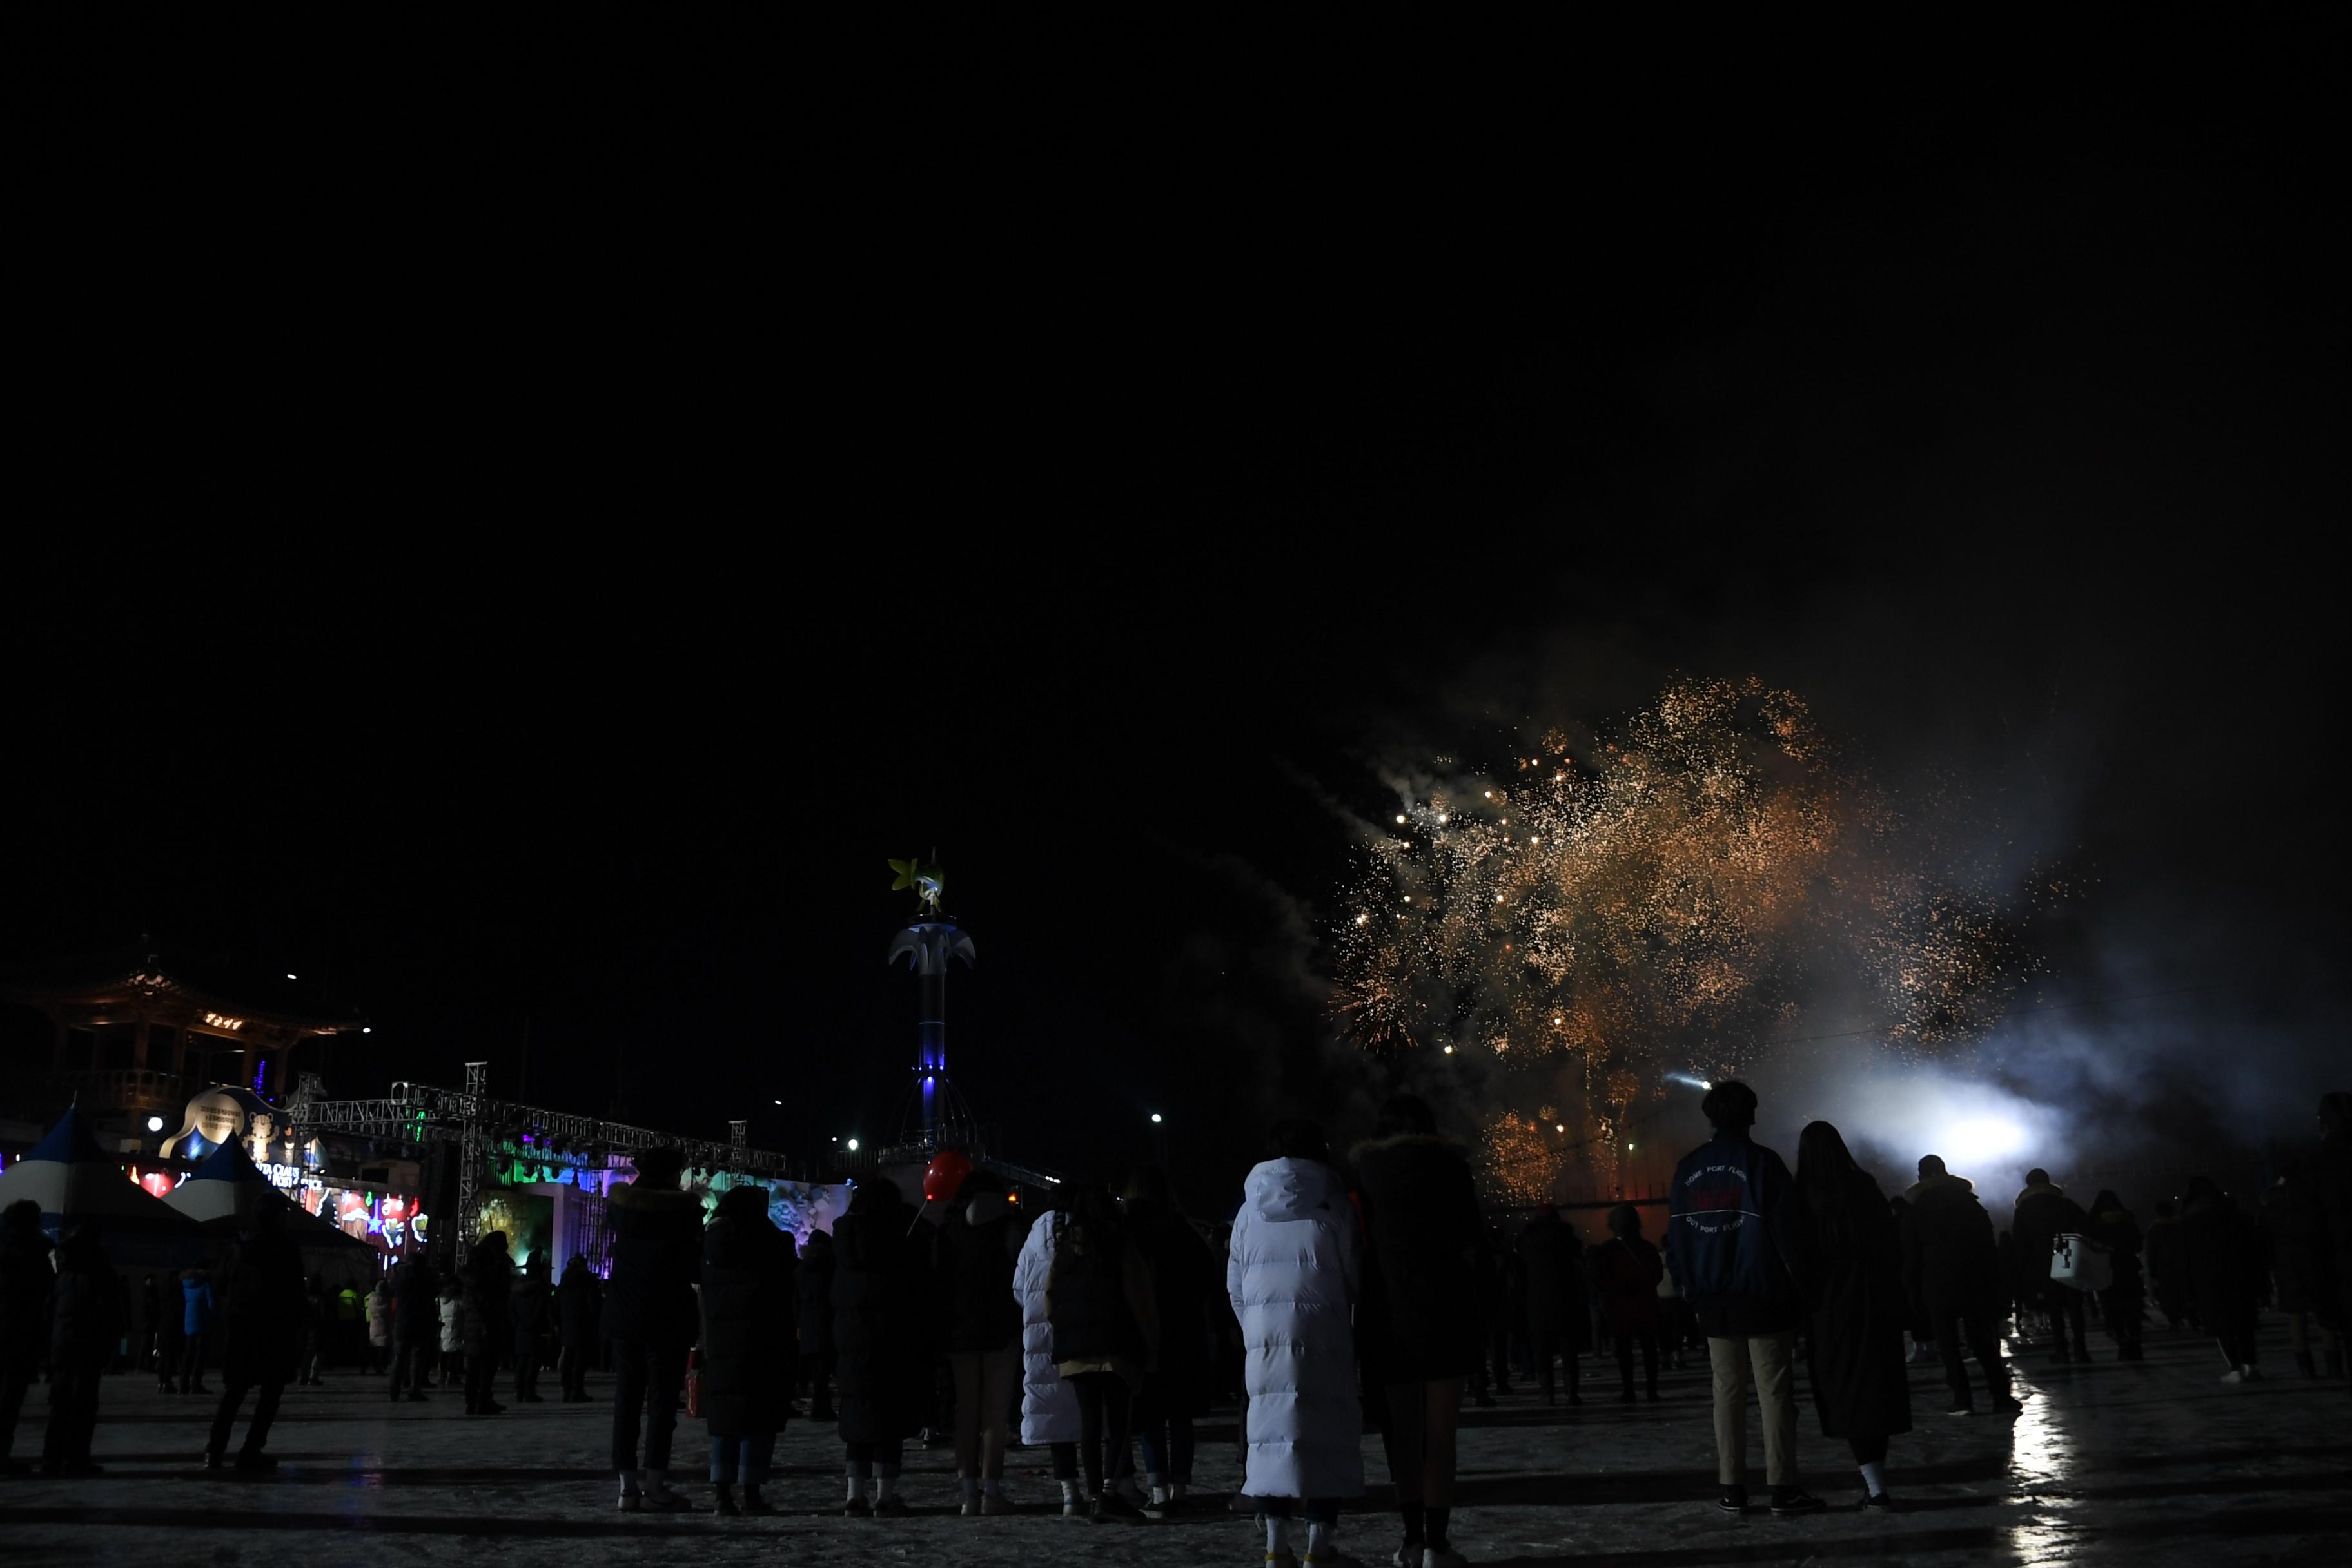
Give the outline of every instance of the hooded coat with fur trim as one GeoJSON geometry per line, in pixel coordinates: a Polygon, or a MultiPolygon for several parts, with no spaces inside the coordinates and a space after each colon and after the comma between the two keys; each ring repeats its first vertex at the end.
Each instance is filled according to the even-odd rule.
{"type": "Polygon", "coordinates": [[[1353,1153],[1365,1230],[1365,1268],[1357,1335],[1369,1374],[1382,1385],[1467,1377],[1479,1364],[1484,1342],[1485,1292],[1479,1251],[1484,1230],[1474,1180],[1465,1156],[1435,1136],[1408,1132],[1360,1144],[1353,1153]]]}

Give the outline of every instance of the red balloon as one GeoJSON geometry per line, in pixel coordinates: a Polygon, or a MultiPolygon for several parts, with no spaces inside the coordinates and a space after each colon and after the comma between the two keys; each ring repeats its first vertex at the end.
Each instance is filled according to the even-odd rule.
{"type": "Polygon", "coordinates": [[[925,1171],[923,1191],[927,1201],[946,1203],[952,1201],[965,1179],[975,1169],[969,1156],[955,1151],[946,1151],[935,1156],[925,1171]]]}

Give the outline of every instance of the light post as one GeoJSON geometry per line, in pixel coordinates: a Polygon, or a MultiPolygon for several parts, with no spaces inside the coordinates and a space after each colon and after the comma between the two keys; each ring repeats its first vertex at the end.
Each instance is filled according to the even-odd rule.
{"type": "Polygon", "coordinates": [[[1160,1163],[1164,1173],[1169,1163],[1166,1123],[1161,1113],[1154,1111],[1150,1114],[1150,1120],[1156,1131],[1160,1163]]]}

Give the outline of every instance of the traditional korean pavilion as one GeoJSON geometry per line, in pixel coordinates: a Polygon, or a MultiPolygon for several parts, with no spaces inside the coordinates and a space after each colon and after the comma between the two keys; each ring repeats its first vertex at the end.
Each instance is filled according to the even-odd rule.
{"type": "Polygon", "coordinates": [[[290,1093],[305,1063],[316,1070],[315,1049],[325,1038],[364,1028],[364,1019],[326,1016],[291,983],[275,996],[276,985],[248,981],[231,992],[151,952],[125,963],[86,966],[84,973],[0,982],[0,998],[32,1008],[48,1021],[54,1036],[46,1089],[59,1105],[73,1103],[101,1138],[142,1134],[151,1116],[176,1124],[191,1098],[210,1085],[226,1083],[278,1100],[290,1093]]]}

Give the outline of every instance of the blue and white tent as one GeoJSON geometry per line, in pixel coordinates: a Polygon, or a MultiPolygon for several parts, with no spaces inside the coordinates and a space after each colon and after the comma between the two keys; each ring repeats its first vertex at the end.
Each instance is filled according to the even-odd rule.
{"type": "Polygon", "coordinates": [[[105,1154],[75,1111],[70,1109],[24,1158],[0,1173],[0,1208],[27,1198],[40,1205],[43,1228],[54,1239],[77,1222],[95,1222],[110,1260],[121,1267],[177,1268],[202,1262],[207,1247],[202,1232],[190,1218],[142,1190],[127,1177],[118,1158],[105,1154]]]}
{"type": "Polygon", "coordinates": [[[285,1234],[301,1248],[352,1249],[373,1252],[376,1248],[312,1215],[289,1199],[261,1173],[241,1143],[233,1141],[220,1145],[162,1201],[166,1205],[211,1232],[236,1229],[257,1206],[278,1205],[285,1234]]]}

